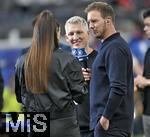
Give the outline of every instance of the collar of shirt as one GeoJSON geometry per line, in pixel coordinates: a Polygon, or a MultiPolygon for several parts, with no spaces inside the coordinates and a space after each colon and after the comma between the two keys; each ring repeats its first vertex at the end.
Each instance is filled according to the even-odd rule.
{"type": "Polygon", "coordinates": [[[104,40],[101,44],[100,51],[106,44],[107,46],[107,42],[111,41],[121,35],[119,34],[121,33],[117,32],[113,34],[104,40]]]}

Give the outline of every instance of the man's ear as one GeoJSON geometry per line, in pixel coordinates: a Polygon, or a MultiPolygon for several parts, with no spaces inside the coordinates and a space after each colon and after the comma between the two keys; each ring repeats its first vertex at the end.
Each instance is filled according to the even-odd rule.
{"type": "Polygon", "coordinates": [[[108,20],[106,20],[107,25],[110,21],[108,20]]]}
{"type": "Polygon", "coordinates": [[[104,19],[105,24],[110,24],[111,20],[112,20],[111,16],[108,16],[105,18],[104,19]]]}
{"type": "Polygon", "coordinates": [[[65,33],[65,38],[66,42],[69,42],[67,35],[65,33]]]}
{"type": "Polygon", "coordinates": [[[112,17],[110,16],[109,15],[106,19],[106,23],[109,24],[111,21],[112,23],[112,17]]]}
{"type": "Polygon", "coordinates": [[[105,19],[105,23],[108,24],[110,23],[110,19],[105,19]]]}

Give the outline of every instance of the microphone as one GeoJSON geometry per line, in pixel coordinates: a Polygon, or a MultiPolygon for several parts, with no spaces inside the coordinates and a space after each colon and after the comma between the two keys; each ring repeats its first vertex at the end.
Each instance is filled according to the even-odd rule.
{"type": "Polygon", "coordinates": [[[87,68],[87,64],[88,56],[85,50],[85,48],[72,48],[72,55],[75,56],[80,63],[82,67],[86,69],[87,68]]]}

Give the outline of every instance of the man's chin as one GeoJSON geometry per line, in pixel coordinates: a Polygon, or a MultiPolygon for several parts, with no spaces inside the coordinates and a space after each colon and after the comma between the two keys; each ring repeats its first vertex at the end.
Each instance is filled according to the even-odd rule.
{"type": "Polygon", "coordinates": [[[81,48],[83,46],[77,45],[73,45],[73,48],[81,48]]]}
{"type": "Polygon", "coordinates": [[[98,35],[95,35],[95,38],[100,39],[102,38],[98,35]]]}
{"type": "Polygon", "coordinates": [[[93,35],[94,37],[99,39],[100,37],[97,33],[93,33],[93,35]]]}

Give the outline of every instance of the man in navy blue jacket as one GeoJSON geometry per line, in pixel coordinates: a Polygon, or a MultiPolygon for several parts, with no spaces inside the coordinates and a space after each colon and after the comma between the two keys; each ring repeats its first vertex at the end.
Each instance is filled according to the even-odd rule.
{"type": "Polygon", "coordinates": [[[115,19],[115,14],[112,7],[108,4],[104,2],[94,2],[89,4],[85,11],[87,14],[87,19],[89,26],[90,30],[95,37],[101,39],[101,46],[92,67],[92,75],[90,87],[90,107],[91,118],[90,125],[93,130],[94,128],[94,137],[130,137],[132,132],[133,119],[134,107],[133,90],[134,84],[133,80],[132,59],[131,53],[128,47],[128,45],[125,41],[116,30],[114,25],[115,19]]]}

